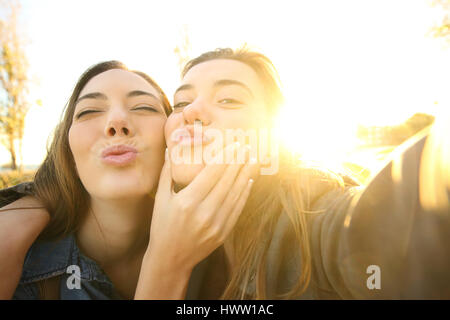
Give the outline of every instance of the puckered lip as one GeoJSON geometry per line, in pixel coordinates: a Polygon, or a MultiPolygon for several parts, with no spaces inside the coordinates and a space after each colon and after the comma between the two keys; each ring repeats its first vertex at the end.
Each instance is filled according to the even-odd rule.
{"type": "Polygon", "coordinates": [[[108,165],[117,166],[122,167],[120,166],[125,166],[129,165],[133,163],[137,157],[138,151],[137,149],[128,145],[115,145],[104,149],[101,153],[101,158],[103,162],[108,165]]]}
{"type": "Polygon", "coordinates": [[[115,145],[104,149],[101,154],[101,158],[105,158],[109,156],[116,156],[123,155],[123,154],[131,152],[132,153],[138,153],[137,149],[128,145],[115,145]]]}
{"type": "Polygon", "coordinates": [[[177,144],[189,146],[200,144],[205,145],[211,143],[211,138],[204,134],[205,129],[195,132],[194,127],[192,126],[184,126],[186,127],[179,128],[172,132],[171,136],[171,140],[177,144]]]}

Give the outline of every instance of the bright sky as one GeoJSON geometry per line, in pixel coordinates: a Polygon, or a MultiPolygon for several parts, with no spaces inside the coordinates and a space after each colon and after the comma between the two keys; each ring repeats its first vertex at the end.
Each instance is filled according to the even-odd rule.
{"type": "MultiPolygon", "coordinates": [[[[64,106],[79,75],[89,66],[104,60],[117,59],[152,76],[171,97],[179,81],[177,59],[173,51],[182,40],[181,31],[187,27],[192,47],[191,57],[218,47],[236,47],[246,43],[270,57],[280,73],[288,103],[281,118],[284,137],[293,148],[340,149],[353,137],[358,123],[371,124],[388,124],[399,123],[417,111],[432,113],[449,106],[449,53],[438,40],[427,38],[426,33],[440,15],[437,9],[430,8],[427,0],[358,0],[244,1],[240,0],[216,1],[171,1],[55,0],[23,0],[22,28],[29,38],[28,55],[31,66],[30,74],[36,80],[31,92],[34,99],[42,99],[42,106],[33,106],[27,117],[23,148],[25,164],[39,164],[45,156],[46,141],[58,121],[64,106]]],[[[0,151],[0,163],[9,162],[8,152],[0,151]]]]}

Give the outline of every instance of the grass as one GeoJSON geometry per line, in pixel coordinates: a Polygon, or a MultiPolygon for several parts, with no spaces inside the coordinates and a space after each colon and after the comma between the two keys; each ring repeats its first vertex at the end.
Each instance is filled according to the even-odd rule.
{"type": "Polygon", "coordinates": [[[7,188],[18,184],[24,182],[28,181],[32,181],[35,173],[35,170],[24,170],[21,172],[17,170],[9,170],[11,171],[6,171],[0,172],[0,189],[7,188]]]}

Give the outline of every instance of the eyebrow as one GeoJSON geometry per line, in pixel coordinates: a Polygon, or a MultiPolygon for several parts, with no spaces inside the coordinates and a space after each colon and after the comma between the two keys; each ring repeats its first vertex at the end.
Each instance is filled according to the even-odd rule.
{"type": "Polygon", "coordinates": [[[137,90],[136,90],[129,92],[127,95],[127,97],[132,97],[141,96],[143,95],[152,97],[156,99],[156,100],[160,100],[153,94],[145,91],[137,90]]]}
{"type": "MultiPolygon", "coordinates": [[[[77,99],[76,103],[74,104],[78,104],[81,100],[88,99],[95,99],[106,100],[108,99],[106,95],[102,93],[98,92],[92,92],[94,93],[89,93],[77,99]]],[[[152,97],[156,99],[157,100],[159,100],[154,94],[147,92],[139,90],[135,90],[130,92],[127,94],[127,97],[132,97],[141,96],[143,95],[152,97]]]]}
{"type": "Polygon", "coordinates": [[[251,96],[254,96],[253,93],[249,87],[243,83],[239,81],[235,80],[225,79],[221,79],[223,80],[219,80],[214,83],[214,87],[221,87],[231,85],[237,85],[243,88],[251,94],[251,96]]]}
{"type": "MultiPolygon", "coordinates": [[[[221,87],[231,85],[237,85],[243,88],[247,91],[254,97],[253,93],[249,87],[240,81],[228,79],[223,79],[215,82],[213,86],[216,87],[221,87]]],[[[174,95],[180,91],[185,90],[190,90],[194,88],[194,86],[190,84],[186,84],[181,86],[175,91],[174,95]]]]}
{"type": "Polygon", "coordinates": [[[97,92],[92,92],[94,93],[89,93],[81,97],[76,100],[75,105],[79,103],[81,100],[88,99],[96,99],[107,100],[107,96],[101,93],[97,92]]]}
{"type": "Polygon", "coordinates": [[[174,94],[174,95],[178,92],[184,90],[188,90],[193,89],[193,85],[189,84],[184,84],[186,85],[181,85],[181,86],[177,88],[174,94]]]}

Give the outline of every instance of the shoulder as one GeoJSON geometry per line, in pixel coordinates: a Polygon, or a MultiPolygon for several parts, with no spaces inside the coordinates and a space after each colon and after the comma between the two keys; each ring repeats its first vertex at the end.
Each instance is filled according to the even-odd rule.
{"type": "MultiPolygon", "coordinates": [[[[291,173],[290,177],[286,180],[290,186],[295,185],[296,192],[292,191],[292,197],[300,197],[305,205],[304,210],[307,217],[316,217],[318,213],[327,211],[333,204],[344,203],[343,199],[347,199],[351,200],[357,189],[358,185],[351,177],[335,173],[331,171],[316,167],[301,167],[291,173]]],[[[275,224],[268,251],[267,260],[268,292],[272,294],[276,293],[285,293],[294,287],[298,282],[301,277],[303,255],[301,243],[299,242],[291,219],[285,211],[282,211],[275,224]]],[[[299,298],[304,299],[312,298],[314,294],[312,286],[308,286],[306,290],[299,298]]],[[[309,234],[310,230],[304,230],[309,234]]]]}
{"type": "Polygon", "coordinates": [[[308,210],[315,206],[319,200],[323,200],[324,198],[331,199],[341,194],[350,188],[358,186],[358,184],[354,179],[347,175],[333,172],[333,171],[323,168],[315,166],[300,166],[290,175],[290,179],[291,184],[296,184],[303,200],[307,207],[308,210]]]}
{"type": "Polygon", "coordinates": [[[59,283],[61,276],[65,274],[69,265],[73,264],[74,240],[72,234],[62,239],[55,241],[35,241],[26,254],[19,282],[13,294],[13,299],[22,300],[48,299],[57,299],[59,296],[59,283]]]}
{"type": "Polygon", "coordinates": [[[67,269],[73,262],[75,247],[75,240],[73,235],[70,235],[55,241],[35,241],[27,253],[25,259],[23,267],[23,272],[20,280],[20,284],[26,284],[46,279],[65,273],[67,269]]]}

